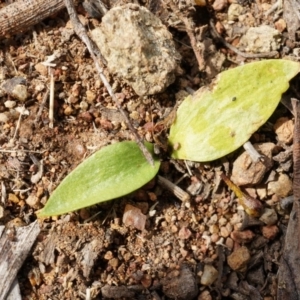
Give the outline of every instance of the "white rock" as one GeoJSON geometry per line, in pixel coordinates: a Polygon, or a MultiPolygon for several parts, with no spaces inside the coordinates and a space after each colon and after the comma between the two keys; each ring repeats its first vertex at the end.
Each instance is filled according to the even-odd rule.
{"type": "Polygon", "coordinates": [[[213,283],[218,277],[218,271],[211,265],[205,265],[204,268],[203,273],[201,277],[201,284],[207,286],[213,284],[213,283]]]}
{"type": "Polygon", "coordinates": [[[6,114],[4,113],[0,113],[0,123],[6,123],[8,120],[8,118],[6,114]]]}
{"type": "Polygon", "coordinates": [[[243,7],[240,5],[236,3],[233,3],[229,6],[228,11],[228,20],[230,21],[234,21],[238,20],[238,18],[241,14],[243,10],[243,7]]]}
{"type": "Polygon", "coordinates": [[[4,106],[7,108],[14,108],[16,105],[16,101],[15,101],[8,100],[4,102],[4,106]]]}
{"type": "Polygon", "coordinates": [[[268,52],[277,50],[280,46],[281,35],[279,31],[271,27],[266,25],[261,25],[263,26],[249,28],[246,33],[241,39],[239,44],[239,48],[247,52],[257,53],[268,52]]]}

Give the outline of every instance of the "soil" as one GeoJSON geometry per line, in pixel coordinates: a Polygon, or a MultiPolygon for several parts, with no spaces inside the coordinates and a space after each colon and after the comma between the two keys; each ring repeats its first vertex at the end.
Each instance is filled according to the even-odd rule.
{"type": "MultiPolygon", "coordinates": [[[[267,213],[264,219],[250,218],[244,213],[235,196],[221,179],[221,172],[231,175],[237,159],[245,150],[240,149],[225,158],[209,163],[197,163],[172,160],[166,152],[160,151],[161,165],[160,174],[190,193],[190,203],[183,203],[172,193],[158,183],[156,178],[139,190],[127,196],[61,216],[39,220],[42,230],[18,275],[22,299],[250,299],[276,300],[277,286],[277,273],[283,248],[284,235],[289,217],[289,209],[283,209],[281,204],[292,192],[292,162],[291,139],[279,140],[277,131],[278,119],[285,117],[287,131],[293,131],[293,114],[281,103],[272,117],[251,139],[252,143],[271,144],[272,167],[266,170],[257,183],[246,184],[243,190],[262,201],[267,213]],[[140,208],[147,217],[145,229],[141,231],[122,222],[124,211],[127,204],[140,208]]],[[[6,225],[15,220],[21,220],[24,225],[32,223],[36,218],[35,212],[44,206],[51,193],[72,170],[85,159],[103,146],[119,141],[132,140],[133,136],[97,74],[94,64],[86,48],[73,31],[66,9],[48,18],[28,31],[0,40],[0,82],[18,77],[17,84],[26,82],[27,95],[18,99],[13,92],[0,94],[0,166],[2,207],[1,224],[6,225]],[[54,123],[52,129],[47,101],[50,77],[47,67],[41,64],[51,55],[55,55],[50,68],[55,80],[54,123]],[[42,174],[38,172],[41,162],[43,166],[42,174]]],[[[217,30],[231,46],[236,46],[248,27],[267,25],[277,29],[280,37],[274,40],[275,45],[261,51],[267,56],[278,49],[277,58],[289,57],[298,60],[296,33],[290,24],[287,13],[282,14],[279,8],[270,9],[274,3],[245,1],[234,3],[217,0],[204,6],[180,3],[175,12],[162,6],[161,2],[141,3],[159,17],[172,34],[176,47],[182,58],[180,68],[175,81],[162,93],[149,96],[139,96],[122,79],[112,75],[105,67],[104,72],[140,136],[149,142],[158,142],[149,128],[167,117],[186,92],[210,84],[212,79],[223,70],[263,58],[245,57],[225,47],[223,41],[212,35],[209,25],[213,21],[217,30]],[[194,29],[194,36],[206,65],[200,65],[183,22],[185,17],[194,29]],[[237,14],[232,13],[234,4],[237,14]]],[[[89,16],[79,0],[77,11],[86,28],[93,28],[102,21],[89,16]]]]}

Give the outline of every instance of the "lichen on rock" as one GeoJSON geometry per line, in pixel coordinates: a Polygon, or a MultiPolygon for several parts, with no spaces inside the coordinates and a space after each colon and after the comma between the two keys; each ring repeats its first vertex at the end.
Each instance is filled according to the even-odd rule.
{"type": "Polygon", "coordinates": [[[92,37],[99,48],[102,54],[108,63],[108,68],[110,72],[124,79],[135,91],[138,95],[143,96],[159,93],[165,90],[165,88],[174,82],[176,70],[180,59],[180,55],[176,50],[171,34],[158,18],[145,8],[135,4],[127,4],[127,5],[116,7],[110,10],[102,19],[101,25],[92,31],[92,37]]]}

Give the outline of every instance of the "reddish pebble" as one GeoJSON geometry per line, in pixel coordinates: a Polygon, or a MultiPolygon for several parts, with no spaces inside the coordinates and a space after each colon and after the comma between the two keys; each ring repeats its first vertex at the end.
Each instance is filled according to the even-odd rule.
{"type": "Polygon", "coordinates": [[[249,250],[245,247],[240,247],[240,248],[236,250],[231,254],[228,256],[227,261],[227,262],[231,269],[237,271],[242,271],[240,272],[246,271],[247,265],[251,257],[250,254],[249,250]]]}
{"type": "Polygon", "coordinates": [[[86,111],[87,112],[84,112],[80,114],[80,118],[84,121],[88,123],[91,123],[93,121],[93,117],[92,114],[86,111]]]}
{"type": "Polygon", "coordinates": [[[215,0],[212,6],[215,11],[220,11],[227,7],[228,3],[227,0],[215,0]]]}
{"type": "Polygon", "coordinates": [[[140,230],[144,230],[146,221],[146,215],[142,214],[141,210],[138,208],[131,205],[126,205],[125,210],[123,217],[123,223],[127,226],[132,226],[140,230]]]}
{"type": "Polygon", "coordinates": [[[100,126],[104,129],[108,130],[112,130],[113,129],[113,125],[112,124],[109,120],[105,119],[101,119],[100,122],[100,126]]]}
{"type": "Polygon", "coordinates": [[[244,231],[233,231],[230,235],[231,238],[236,242],[240,244],[247,243],[251,242],[255,236],[255,234],[250,230],[246,230],[244,231]]]}
{"type": "Polygon", "coordinates": [[[180,239],[188,239],[191,235],[192,234],[190,230],[186,227],[182,227],[179,232],[178,235],[180,239]]]}
{"type": "Polygon", "coordinates": [[[146,289],[150,287],[152,283],[152,279],[150,274],[145,274],[141,280],[141,283],[146,289]]]}
{"type": "Polygon", "coordinates": [[[262,229],[262,233],[264,237],[270,240],[272,240],[276,237],[279,232],[279,228],[275,225],[270,225],[272,226],[263,226],[262,229]]]}

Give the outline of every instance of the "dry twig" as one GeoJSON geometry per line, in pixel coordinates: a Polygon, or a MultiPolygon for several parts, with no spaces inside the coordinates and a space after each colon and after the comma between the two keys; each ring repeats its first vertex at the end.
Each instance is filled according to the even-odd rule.
{"type": "Polygon", "coordinates": [[[294,200],[293,207],[290,216],[285,238],[285,245],[278,273],[278,282],[277,299],[286,299],[293,300],[300,299],[300,276],[299,272],[300,268],[300,240],[299,236],[300,228],[300,104],[298,100],[292,98],[292,103],[294,111],[295,121],[294,133],[293,148],[294,178],[293,186],[294,200]]]}
{"type": "Polygon", "coordinates": [[[95,57],[93,46],[88,36],[84,27],[80,21],[78,17],[72,0],[65,0],[65,5],[68,11],[73,27],[75,31],[78,36],[86,46],[94,62],[99,75],[110,96],[111,96],[117,107],[123,116],[129,128],[133,134],[135,138],[137,143],[144,155],[148,162],[154,167],[154,162],[153,158],[151,154],[145,146],[137,132],[131,123],[128,116],[122,108],[119,101],[113,92],[112,88],[103,73],[103,70],[98,61],[96,55],[95,57]]]}
{"type": "Polygon", "coordinates": [[[0,10],[0,37],[1,37],[22,32],[26,30],[30,27],[40,22],[47,17],[56,13],[62,9],[65,5],[63,0],[50,0],[46,1],[42,0],[23,0],[21,1],[17,1],[11,4],[6,6],[0,10]]]}
{"type": "Polygon", "coordinates": [[[270,58],[275,57],[279,54],[277,53],[279,52],[275,51],[260,53],[256,53],[254,54],[250,53],[246,53],[239,50],[235,47],[233,46],[229,43],[219,34],[215,28],[215,27],[214,23],[212,19],[210,19],[210,23],[211,33],[214,38],[218,40],[226,47],[236,53],[236,54],[246,58],[270,58]]]}
{"type": "Polygon", "coordinates": [[[172,1],[173,0],[169,0],[167,1],[162,1],[165,5],[169,5],[172,10],[180,20],[184,23],[186,32],[189,37],[191,44],[193,50],[199,66],[199,70],[201,71],[205,70],[206,65],[205,62],[203,55],[203,51],[198,46],[197,40],[195,36],[195,25],[191,18],[184,16],[182,12],[176,6],[172,1]]]}
{"type": "Polygon", "coordinates": [[[172,183],[172,182],[161,176],[158,176],[158,183],[162,185],[162,186],[170,191],[179,199],[184,202],[186,202],[190,200],[190,195],[178,186],[172,183]]]}

